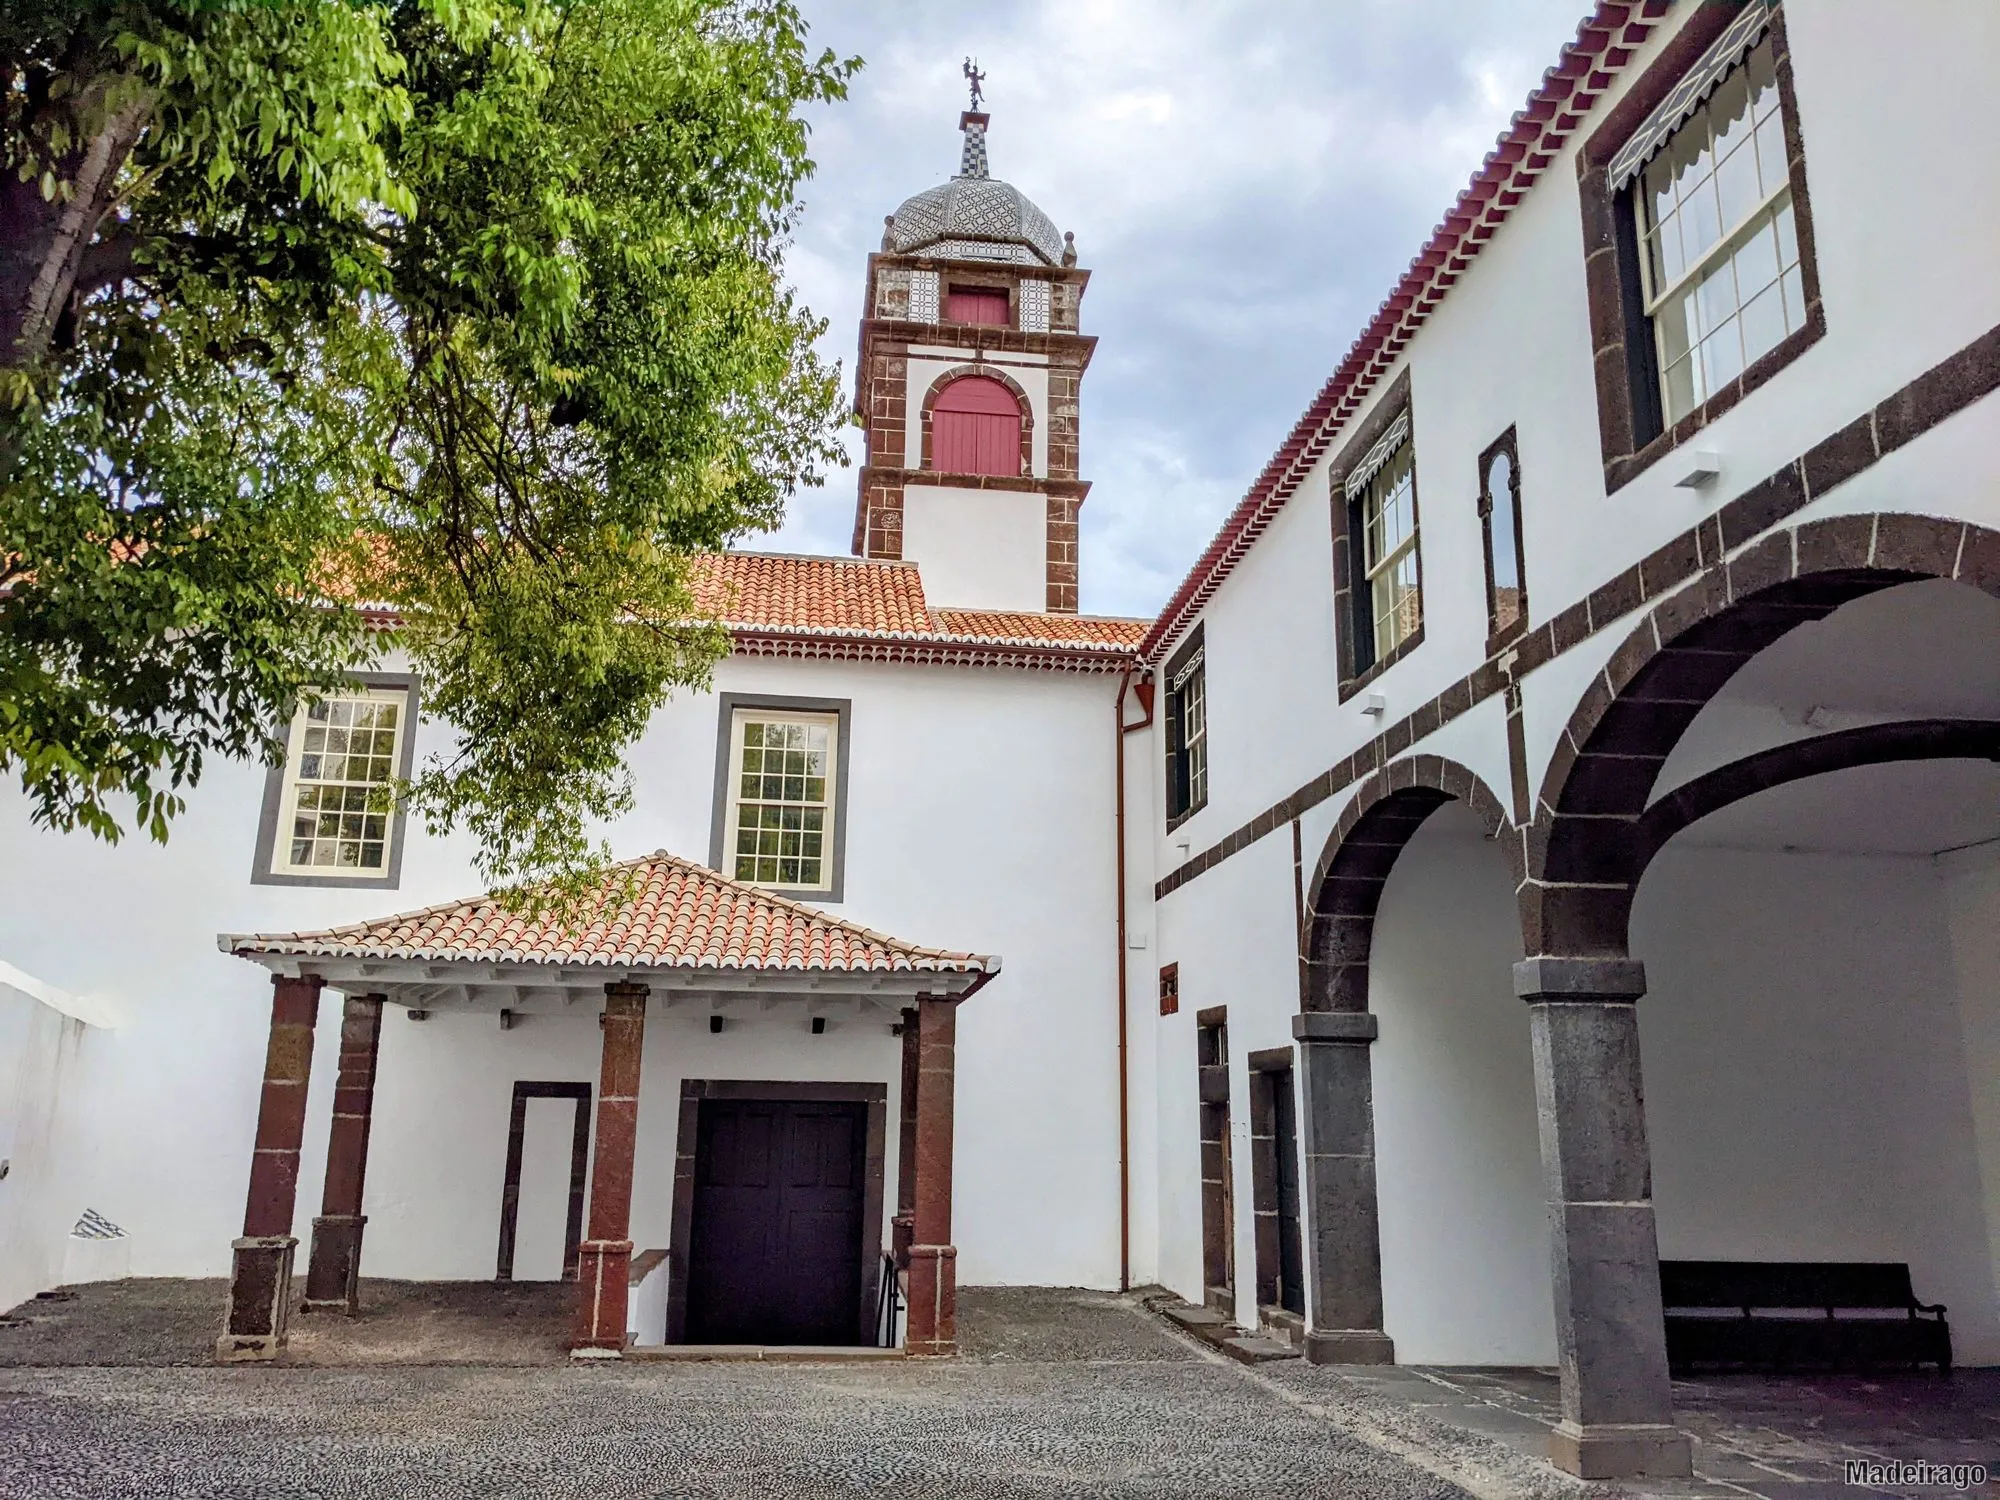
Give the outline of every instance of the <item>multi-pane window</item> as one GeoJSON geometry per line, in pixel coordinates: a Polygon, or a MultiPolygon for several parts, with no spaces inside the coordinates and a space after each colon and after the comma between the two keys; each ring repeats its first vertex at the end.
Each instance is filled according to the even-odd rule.
{"type": "Polygon", "coordinates": [[[1768,34],[1723,78],[1645,166],[1635,192],[1646,313],[1652,321],[1665,417],[1669,424],[1693,410],[1791,333],[1805,326],[1806,302],[1772,41],[1768,34]]]}
{"type": "Polygon", "coordinates": [[[407,691],[353,686],[334,690],[301,708],[291,728],[277,829],[272,842],[270,874],[361,879],[386,876],[391,869],[396,821],[391,782],[402,773],[404,736],[409,732],[407,691]]]}
{"type": "Polygon", "coordinates": [[[738,880],[771,888],[813,891],[829,888],[834,846],[839,725],[837,714],[775,714],[767,710],[740,710],[735,714],[730,773],[731,809],[727,870],[738,880]]]}
{"type": "Polygon", "coordinates": [[[1368,481],[1360,499],[1366,595],[1375,660],[1379,660],[1416,633],[1422,622],[1417,525],[1412,446],[1405,440],[1368,481]]]}
{"type": "Polygon", "coordinates": [[[1203,639],[1197,626],[1197,634],[1175,655],[1166,668],[1167,812],[1170,825],[1203,808],[1207,799],[1205,668],[1203,639]]]}

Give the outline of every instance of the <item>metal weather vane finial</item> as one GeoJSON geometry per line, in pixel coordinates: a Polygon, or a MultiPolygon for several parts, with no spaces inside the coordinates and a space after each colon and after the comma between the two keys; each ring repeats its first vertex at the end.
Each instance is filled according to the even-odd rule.
{"type": "Polygon", "coordinates": [[[986,74],[977,67],[976,60],[968,56],[964,62],[962,71],[969,84],[970,92],[970,106],[973,111],[979,110],[983,95],[983,82],[986,74]]]}

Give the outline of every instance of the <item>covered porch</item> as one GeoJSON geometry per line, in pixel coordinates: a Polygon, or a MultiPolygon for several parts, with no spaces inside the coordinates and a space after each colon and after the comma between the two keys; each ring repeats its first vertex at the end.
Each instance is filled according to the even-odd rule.
{"type": "MultiPolygon", "coordinates": [[[[610,867],[593,895],[537,914],[487,896],[319,932],[221,936],[220,947],[272,973],[271,1027],[242,1235],[235,1243],[226,1325],[215,1351],[221,1361],[273,1359],[287,1344],[292,1310],[352,1316],[360,1306],[369,1155],[450,1154],[454,1111],[426,1098],[423,1070],[405,1065],[396,1133],[373,1133],[385,1011],[457,1038],[533,1025],[576,1067],[576,1028],[596,1020],[595,1079],[509,1078],[523,1063],[467,1063],[482,1112],[510,1107],[503,1180],[480,1186],[497,1207],[496,1283],[512,1281],[523,1210],[524,1124],[565,1108],[566,1193],[539,1203],[535,1219],[561,1222],[560,1276],[572,1284],[571,1355],[620,1358],[639,1335],[644,1344],[889,1346],[920,1355],[955,1352],[955,1250],[950,1240],[955,1007],[999,971],[998,959],[911,945],[745,885],[663,852],[610,867]],[[322,991],[343,996],[320,1214],[313,1219],[301,1301],[295,1298],[295,1214],[322,991]],[[742,1030],[755,1046],[668,1060],[679,1108],[650,1104],[655,1170],[640,1170],[642,1080],[670,1070],[646,1039],[648,1018],[678,1041],[742,1030]],[[844,1033],[844,1052],[810,1053],[829,1028],[844,1033]],[[890,1189],[890,1094],[895,1093],[893,1198],[890,1189]],[[647,1227],[634,1238],[635,1200],[647,1227]]],[[[398,1179],[404,1265],[427,1263],[410,1245],[410,1221],[446,1228],[459,1245],[492,1229],[457,1222],[445,1199],[410,1210],[408,1176],[398,1179]]],[[[484,1177],[496,1163],[467,1156],[459,1173],[484,1177]]],[[[529,1049],[537,1073],[566,1071],[529,1049]]],[[[443,1159],[432,1170],[448,1186],[455,1164],[443,1159]]]]}

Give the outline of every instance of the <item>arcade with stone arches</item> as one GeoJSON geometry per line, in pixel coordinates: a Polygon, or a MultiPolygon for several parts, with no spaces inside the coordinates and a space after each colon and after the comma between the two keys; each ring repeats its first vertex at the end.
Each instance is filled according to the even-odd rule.
{"type": "Polygon", "coordinates": [[[1907,1263],[1918,1298],[1948,1307],[1951,1344],[1962,1364],[2000,1360],[2000,1225],[1987,1182],[2000,1162],[2000,811],[2000,535],[1971,524],[1889,513],[1840,517],[1779,530],[1635,619],[1571,713],[1526,821],[1471,769],[1418,747],[1359,782],[1307,883],[1298,1043],[1309,1357],[1329,1362],[1557,1366],[1564,1405],[1554,1456],[1574,1473],[1686,1472],[1686,1440],[1673,1425],[1661,1262],[1907,1263]]]}

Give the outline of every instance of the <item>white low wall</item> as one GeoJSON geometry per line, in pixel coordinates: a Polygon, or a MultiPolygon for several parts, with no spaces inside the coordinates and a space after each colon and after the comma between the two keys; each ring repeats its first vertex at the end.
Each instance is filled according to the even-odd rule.
{"type": "Polygon", "coordinates": [[[85,1205],[77,1195],[73,1175],[66,1173],[68,1094],[81,1066],[79,1055],[87,1031],[83,1022],[50,1006],[27,991],[0,978],[0,1162],[6,1165],[0,1181],[0,1312],[64,1280],[72,1226],[85,1205]]]}

